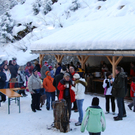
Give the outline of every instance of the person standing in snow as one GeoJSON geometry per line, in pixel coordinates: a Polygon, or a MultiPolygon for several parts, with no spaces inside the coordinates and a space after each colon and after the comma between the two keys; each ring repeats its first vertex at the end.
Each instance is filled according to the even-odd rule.
{"type": "Polygon", "coordinates": [[[43,83],[43,87],[45,88],[47,99],[46,109],[49,110],[50,110],[50,98],[51,100],[51,108],[52,106],[52,102],[55,101],[55,91],[56,89],[53,85],[54,78],[51,77],[50,71],[46,71],[45,75],[46,73],[46,78],[44,78],[43,83]]]}
{"type": "MultiPolygon", "coordinates": [[[[73,82],[74,82],[74,78],[73,77],[76,72],[75,73],[75,68],[71,66],[69,67],[70,75],[70,76],[73,82]]],[[[78,112],[76,100],[75,101],[73,104],[73,106],[72,110],[74,110],[74,112],[78,112]]]]}
{"type": "Polygon", "coordinates": [[[29,92],[31,93],[32,101],[31,108],[33,112],[37,112],[35,111],[37,110],[41,111],[40,106],[40,91],[42,84],[41,85],[41,80],[40,80],[38,75],[37,74],[38,72],[36,68],[34,68],[33,71],[32,75],[30,76],[28,80],[28,84],[29,92]]]}
{"type": "Polygon", "coordinates": [[[49,66],[49,70],[52,78],[54,78],[54,71],[52,67],[53,66],[49,66]]]}
{"type": "Polygon", "coordinates": [[[7,65],[5,65],[3,71],[6,75],[6,79],[7,77],[5,85],[4,89],[5,88],[9,88],[9,81],[11,77],[11,74],[9,70],[7,65]]]}
{"type": "Polygon", "coordinates": [[[48,64],[49,63],[45,62],[41,69],[41,78],[43,81],[46,76],[46,72],[49,71],[48,64]]]}
{"type": "MultiPolygon", "coordinates": [[[[0,67],[0,89],[3,89],[5,85],[6,81],[6,75],[3,71],[3,69],[4,68],[0,67]]],[[[4,101],[3,102],[7,101],[6,100],[6,96],[2,93],[0,93],[1,97],[1,100],[0,102],[4,101]]]]}
{"type": "Polygon", "coordinates": [[[59,83],[57,87],[57,89],[60,91],[59,96],[59,100],[64,99],[66,100],[68,112],[69,112],[69,118],[70,120],[71,112],[71,103],[75,101],[75,94],[73,90],[71,89],[72,85],[72,80],[70,78],[70,74],[69,73],[65,73],[63,78],[59,83]]]}
{"type": "Polygon", "coordinates": [[[56,71],[55,76],[59,74],[61,70],[61,63],[57,63],[57,67],[56,71]]]}
{"type": "Polygon", "coordinates": [[[114,117],[114,120],[117,121],[122,120],[124,116],[125,118],[126,116],[126,112],[124,103],[125,91],[126,87],[125,89],[126,85],[125,82],[125,78],[126,74],[123,72],[121,72],[121,70],[122,68],[118,66],[115,71],[116,73],[115,79],[113,83],[112,94],[115,98],[116,96],[117,101],[118,111],[118,113],[119,111],[118,116],[114,117]]]}
{"type": "MultiPolygon", "coordinates": [[[[19,67],[17,78],[18,84],[18,85],[20,88],[23,87],[27,86],[26,85],[26,78],[22,72],[21,71],[19,67]]],[[[25,92],[25,90],[19,90],[19,92],[18,93],[23,95],[25,98],[27,95],[25,92]]]]}
{"type": "Polygon", "coordinates": [[[40,63],[39,65],[38,61],[35,61],[34,65],[35,63],[35,67],[33,68],[36,68],[39,73],[41,69],[40,63]]]}
{"type": "Polygon", "coordinates": [[[135,77],[133,77],[132,80],[130,92],[130,95],[133,100],[128,106],[131,111],[133,106],[134,106],[133,111],[134,113],[135,111],[135,77]]]}
{"type": "Polygon", "coordinates": [[[59,89],[58,91],[57,87],[59,83],[61,79],[62,80],[64,75],[66,72],[66,66],[64,65],[63,64],[60,74],[56,75],[53,82],[53,86],[56,88],[57,92],[57,97],[59,97],[59,89]]]}
{"type": "Polygon", "coordinates": [[[32,62],[27,62],[27,66],[25,67],[25,71],[28,70],[31,76],[32,72],[33,68],[34,68],[31,63],[32,62]]]}
{"type": "Polygon", "coordinates": [[[14,88],[15,86],[15,82],[14,81],[16,81],[17,73],[16,67],[13,65],[13,61],[11,59],[9,62],[9,66],[8,67],[10,71],[11,75],[11,77],[10,88],[14,88]],[[13,80],[13,83],[12,81],[13,80]]]}
{"type": "Polygon", "coordinates": [[[73,85],[71,88],[75,93],[75,97],[77,105],[77,106],[79,113],[79,118],[77,123],[75,123],[76,126],[80,126],[82,122],[83,118],[83,104],[85,93],[84,95],[85,91],[85,86],[86,88],[87,84],[85,80],[86,79],[81,78],[79,74],[77,73],[75,73],[73,77],[75,81],[75,88],[73,85]]]}
{"type": "Polygon", "coordinates": [[[105,131],[106,127],[106,122],[104,114],[102,109],[99,105],[99,98],[95,97],[94,97],[92,101],[92,106],[88,107],[86,111],[86,113],[83,119],[83,121],[81,127],[81,132],[84,132],[85,131],[85,127],[86,129],[89,133],[89,135],[101,135],[101,132],[105,131]]]}
{"type": "Polygon", "coordinates": [[[110,106],[109,108],[110,104],[110,100],[111,100],[111,104],[113,115],[115,115],[115,97],[113,97],[111,92],[112,90],[112,85],[114,81],[114,79],[112,77],[111,72],[107,72],[106,75],[107,79],[104,79],[103,83],[104,93],[106,101],[106,114],[110,113],[109,112],[110,106]]]}

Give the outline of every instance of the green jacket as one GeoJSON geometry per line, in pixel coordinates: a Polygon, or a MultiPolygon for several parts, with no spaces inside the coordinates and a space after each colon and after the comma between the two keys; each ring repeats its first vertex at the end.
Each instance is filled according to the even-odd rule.
{"type": "Polygon", "coordinates": [[[87,131],[93,133],[97,133],[105,130],[106,128],[106,123],[104,114],[102,110],[99,106],[91,106],[93,107],[88,107],[86,111],[86,113],[83,119],[83,121],[81,127],[81,132],[84,132],[85,131],[85,127],[87,131]]]}
{"type": "Polygon", "coordinates": [[[124,98],[125,96],[125,85],[126,87],[125,80],[126,74],[123,72],[119,72],[121,73],[117,74],[113,83],[112,94],[114,97],[119,97],[124,98]]]}

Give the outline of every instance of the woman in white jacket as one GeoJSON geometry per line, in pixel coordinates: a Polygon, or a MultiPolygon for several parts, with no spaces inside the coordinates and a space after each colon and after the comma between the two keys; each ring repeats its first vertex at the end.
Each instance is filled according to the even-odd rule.
{"type": "Polygon", "coordinates": [[[75,81],[74,87],[73,85],[71,88],[75,93],[75,98],[77,103],[77,107],[79,112],[79,118],[77,123],[75,123],[76,126],[80,126],[82,122],[83,118],[83,108],[82,110],[84,98],[85,94],[84,95],[85,91],[85,88],[87,84],[85,80],[85,79],[80,78],[80,75],[77,73],[75,73],[73,77],[75,81]]]}
{"type": "Polygon", "coordinates": [[[111,72],[107,72],[106,75],[107,79],[104,79],[103,83],[104,93],[106,101],[106,114],[110,113],[109,112],[110,106],[110,101],[111,99],[111,104],[113,115],[115,114],[115,97],[113,97],[111,92],[112,90],[112,84],[114,81],[114,79],[112,77],[111,72]]]}
{"type": "Polygon", "coordinates": [[[6,79],[5,88],[9,88],[9,81],[11,77],[11,75],[10,70],[9,70],[7,65],[4,65],[4,69],[3,70],[6,75],[6,79]]]}

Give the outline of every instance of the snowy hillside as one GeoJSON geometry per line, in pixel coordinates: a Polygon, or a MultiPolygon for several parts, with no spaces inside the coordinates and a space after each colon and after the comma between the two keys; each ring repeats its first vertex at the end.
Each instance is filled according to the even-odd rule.
{"type": "MultiPolygon", "coordinates": [[[[135,18],[135,1],[133,0],[109,0],[105,1],[91,0],[59,0],[56,3],[52,4],[50,0],[26,0],[24,4],[19,3],[19,4],[15,6],[10,10],[9,9],[8,15],[2,15],[0,19],[1,23],[4,21],[5,25],[4,24],[0,30],[1,32],[0,34],[8,38],[0,38],[2,41],[0,44],[1,45],[0,56],[1,60],[6,59],[10,59],[13,57],[17,57],[19,65],[22,65],[24,64],[29,60],[35,59],[39,56],[30,54],[30,46],[36,41],[42,39],[55,33],[67,27],[81,23],[86,22],[94,22],[91,24],[95,25],[97,24],[93,21],[108,20],[112,18],[115,22],[115,18],[123,17],[128,18],[128,16],[133,16],[131,17],[135,18]],[[23,37],[20,41],[19,37],[16,37],[18,33],[25,29],[29,29],[29,30],[26,35],[23,35],[23,37]],[[5,30],[7,27],[12,29],[9,34],[5,30]],[[8,41],[7,43],[7,39],[9,39],[8,41]]],[[[79,29],[81,30],[81,26],[79,29]]],[[[92,26],[95,27],[97,26],[92,26]]],[[[127,26],[122,26],[125,27],[127,26]]],[[[51,39],[54,40],[56,39],[51,39]]]]}

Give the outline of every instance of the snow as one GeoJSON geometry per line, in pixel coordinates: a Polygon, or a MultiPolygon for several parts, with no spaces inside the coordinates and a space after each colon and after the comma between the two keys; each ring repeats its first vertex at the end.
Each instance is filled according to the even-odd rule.
{"type": "Polygon", "coordinates": [[[22,31],[23,30],[27,28],[24,26],[20,26],[18,27],[14,27],[13,30],[13,35],[17,36],[18,32],[22,31]]]}
{"type": "MultiPolygon", "coordinates": [[[[89,49],[135,49],[134,43],[135,41],[134,35],[135,27],[135,0],[108,0],[104,2],[95,0],[78,0],[79,6],[78,10],[72,12],[70,9],[73,5],[72,0],[58,0],[58,2],[52,5],[52,10],[46,15],[43,14],[43,6],[38,15],[34,15],[33,4],[37,0],[26,0],[25,4],[19,4],[12,8],[9,12],[11,15],[11,19],[13,19],[16,24],[21,24],[25,26],[31,22],[32,22],[32,26],[38,27],[19,41],[17,41],[14,43],[0,43],[1,47],[0,52],[1,55],[7,55],[4,57],[0,57],[1,63],[6,57],[8,61],[13,57],[17,57],[18,64],[22,65],[26,64],[29,60],[37,58],[40,55],[32,55],[29,50],[39,50],[43,49],[48,50],[71,50],[78,49],[78,50],[89,49]],[[26,51],[21,50],[25,49],[26,51]],[[122,8],[120,7],[125,6],[122,8]]],[[[19,31],[14,28],[15,34],[19,31]]],[[[2,16],[0,16],[1,21],[2,16]]]]}
{"type": "MultiPolygon", "coordinates": [[[[54,129],[55,130],[48,130],[46,129],[47,125],[48,125],[52,124],[53,120],[53,110],[47,111],[45,105],[42,107],[42,111],[38,111],[35,113],[32,112],[30,107],[31,101],[31,97],[29,93],[27,97],[22,97],[21,100],[21,112],[19,115],[19,109],[17,105],[13,100],[11,103],[10,111],[12,112],[8,115],[7,108],[7,100],[6,102],[1,104],[0,111],[0,130],[2,135],[50,135],[57,135],[59,134],[64,135],[64,133],[60,133],[60,132],[54,129]]],[[[105,132],[100,133],[103,135],[128,135],[134,135],[134,125],[133,125],[135,117],[134,112],[130,111],[127,105],[130,101],[125,101],[125,105],[127,113],[127,117],[125,119],[124,117],[122,121],[117,121],[117,122],[113,120],[114,115],[110,114],[105,114],[106,120],[106,124],[107,126],[105,132]]],[[[78,119],[78,113],[76,113],[72,112],[71,117],[70,129],[78,128],[75,130],[71,131],[66,134],[71,135],[76,134],[78,135],[82,135],[80,131],[80,127],[76,127],[74,124],[78,119]]],[[[86,108],[91,105],[92,98],[98,95],[94,94],[91,94],[93,95],[85,95],[85,99],[84,101],[83,108],[84,114],[86,109],[86,108]]],[[[100,100],[100,105],[103,109],[104,113],[105,111],[105,98],[100,96],[98,96],[100,100]]],[[[82,134],[84,135],[88,135],[88,134],[87,130],[82,134]]],[[[116,107],[116,114],[117,112],[117,105],[116,107]]]]}
{"type": "Polygon", "coordinates": [[[73,25],[65,28],[51,35],[33,43],[31,46],[31,50],[97,50],[104,49],[104,50],[108,49],[109,50],[115,50],[119,49],[124,50],[128,49],[130,50],[135,49],[134,42],[135,44],[134,30],[135,32],[135,16],[130,15],[132,16],[127,16],[114,18],[110,18],[102,19],[94,21],[89,21],[73,25]],[[54,39],[56,40],[51,40],[54,39]]]}

